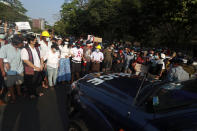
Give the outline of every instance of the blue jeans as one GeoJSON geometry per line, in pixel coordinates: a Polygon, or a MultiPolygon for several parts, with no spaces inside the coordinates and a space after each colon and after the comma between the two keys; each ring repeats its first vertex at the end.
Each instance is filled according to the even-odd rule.
{"type": "Polygon", "coordinates": [[[58,68],[54,68],[47,66],[47,70],[48,76],[49,86],[55,86],[56,85],[58,70],[58,68]]]}

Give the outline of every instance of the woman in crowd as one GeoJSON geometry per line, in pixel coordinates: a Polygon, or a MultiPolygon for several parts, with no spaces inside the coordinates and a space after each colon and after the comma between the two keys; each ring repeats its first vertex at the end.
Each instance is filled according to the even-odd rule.
{"type": "Polygon", "coordinates": [[[51,47],[51,50],[48,52],[47,53],[45,57],[44,56],[44,60],[47,60],[47,70],[49,85],[50,87],[54,87],[56,86],[57,78],[58,71],[59,61],[60,55],[58,50],[59,50],[58,46],[55,44],[54,43],[51,47]]]}
{"type": "Polygon", "coordinates": [[[66,40],[63,44],[59,46],[61,55],[60,60],[60,65],[58,73],[58,79],[57,77],[58,82],[70,82],[71,78],[70,62],[71,52],[71,51],[68,40],[67,38],[66,40]]]}

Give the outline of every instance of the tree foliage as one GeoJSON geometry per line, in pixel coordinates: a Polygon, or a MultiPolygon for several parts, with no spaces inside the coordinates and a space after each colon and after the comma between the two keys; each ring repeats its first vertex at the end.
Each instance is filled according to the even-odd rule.
{"type": "Polygon", "coordinates": [[[77,36],[91,34],[102,37],[105,39],[112,41],[115,40],[122,40],[139,41],[147,45],[152,45],[156,46],[162,44],[167,45],[171,45],[172,43],[181,44],[186,42],[190,42],[196,34],[197,6],[197,0],[87,0],[74,0],[68,3],[63,3],[61,11],[61,20],[56,23],[54,27],[57,33],[65,35],[72,35],[77,36]]]}
{"type": "Polygon", "coordinates": [[[15,0],[15,2],[10,5],[12,6],[8,6],[2,3],[0,3],[0,19],[2,20],[11,21],[9,22],[23,21],[27,21],[28,19],[28,18],[25,14],[27,11],[23,6],[21,2],[19,0],[15,0]]]}

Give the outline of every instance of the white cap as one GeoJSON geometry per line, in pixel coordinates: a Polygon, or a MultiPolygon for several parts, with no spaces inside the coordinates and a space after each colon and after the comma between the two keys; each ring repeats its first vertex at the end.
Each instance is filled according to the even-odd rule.
{"type": "Polygon", "coordinates": [[[165,54],[161,53],[161,58],[163,59],[167,58],[165,56],[165,54]]]}

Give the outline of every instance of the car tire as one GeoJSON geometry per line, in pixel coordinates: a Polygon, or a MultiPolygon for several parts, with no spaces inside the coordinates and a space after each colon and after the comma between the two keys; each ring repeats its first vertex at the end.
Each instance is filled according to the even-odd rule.
{"type": "Polygon", "coordinates": [[[88,131],[88,129],[84,121],[82,120],[71,120],[69,124],[69,128],[68,131],[88,131]]]}

